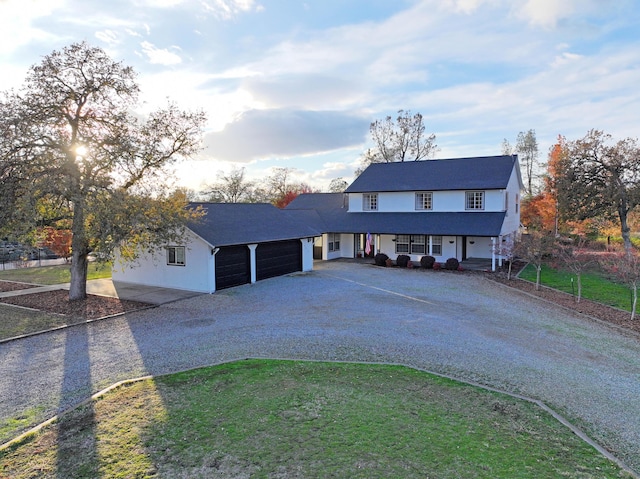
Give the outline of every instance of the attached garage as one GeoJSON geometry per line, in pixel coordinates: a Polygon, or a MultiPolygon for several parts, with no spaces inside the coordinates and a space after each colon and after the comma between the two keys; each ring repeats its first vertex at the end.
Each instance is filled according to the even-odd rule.
{"type": "Polygon", "coordinates": [[[120,281],[209,293],[297,271],[311,271],[313,267],[313,239],[321,234],[318,230],[307,225],[304,219],[295,213],[291,214],[270,204],[210,203],[190,203],[189,208],[199,212],[203,215],[189,224],[184,236],[179,243],[166,246],[148,254],[141,254],[139,259],[123,268],[114,268],[113,278],[120,281]]]}
{"type": "Polygon", "coordinates": [[[261,280],[302,270],[302,242],[298,239],[295,240],[281,241],[262,243],[258,244],[256,251],[256,272],[257,280],[261,280]]]}
{"type": "Polygon", "coordinates": [[[250,254],[248,247],[245,245],[236,245],[234,246],[227,246],[221,247],[215,256],[215,280],[216,290],[247,284],[251,281],[250,254]]]}

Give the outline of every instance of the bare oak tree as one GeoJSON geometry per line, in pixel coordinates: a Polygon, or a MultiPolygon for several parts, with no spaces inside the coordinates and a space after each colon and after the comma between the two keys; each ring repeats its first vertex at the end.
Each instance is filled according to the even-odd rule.
{"type": "Polygon", "coordinates": [[[531,197],[534,193],[534,181],[539,153],[535,130],[531,129],[526,132],[519,132],[516,143],[515,152],[518,154],[521,165],[524,166],[524,172],[525,192],[527,196],[531,197]]]}
{"type": "Polygon", "coordinates": [[[218,175],[219,180],[212,185],[206,188],[204,194],[209,201],[223,203],[244,203],[251,202],[253,191],[253,182],[249,181],[245,178],[245,168],[238,168],[234,167],[228,175],[220,171],[218,175]]]}
{"type": "Polygon", "coordinates": [[[415,161],[423,160],[432,157],[437,150],[435,142],[436,135],[426,133],[422,114],[418,113],[412,115],[410,111],[400,110],[395,120],[389,115],[383,120],[376,120],[370,124],[370,134],[375,147],[364,153],[361,159],[361,167],[357,170],[356,175],[362,172],[368,165],[373,163],[415,161]]]}

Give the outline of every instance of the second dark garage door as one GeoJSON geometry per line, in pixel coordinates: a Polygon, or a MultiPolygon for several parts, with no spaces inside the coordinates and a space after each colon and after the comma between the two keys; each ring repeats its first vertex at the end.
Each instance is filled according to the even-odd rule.
{"type": "Polygon", "coordinates": [[[256,275],[258,280],[274,277],[302,270],[302,245],[299,239],[258,244],[256,251],[256,275]]]}

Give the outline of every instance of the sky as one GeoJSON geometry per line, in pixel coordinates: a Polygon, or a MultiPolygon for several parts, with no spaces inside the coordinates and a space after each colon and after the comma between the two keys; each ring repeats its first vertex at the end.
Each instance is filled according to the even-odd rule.
{"type": "Polygon", "coordinates": [[[504,139],[515,145],[518,133],[535,130],[542,163],[560,133],[569,140],[582,139],[591,128],[607,131],[615,140],[639,136],[640,122],[640,4],[637,0],[57,0],[0,0],[0,91],[22,86],[28,69],[53,51],[82,40],[103,49],[115,60],[135,68],[142,92],[141,115],[172,101],[184,109],[204,110],[208,118],[202,153],[178,165],[175,179],[179,185],[198,190],[235,168],[244,168],[248,179],[260,181],[278,167],[294,169],[293,178],[326,192],[332,179],[341,177],[350,182],[363,152],[371,146],[369,123],[404,110],[422,113],[427,132],[436,134],[437,159],[501,154],[504,139]]]}

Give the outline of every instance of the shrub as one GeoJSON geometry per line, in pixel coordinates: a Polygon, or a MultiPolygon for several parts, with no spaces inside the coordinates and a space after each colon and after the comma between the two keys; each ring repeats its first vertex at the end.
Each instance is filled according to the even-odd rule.
{"type": "Polygon", "coordinates": [[[432,266],[432,269],[435,270],[440,270],[441,268],[441,264],[438,262],[434,262],[432,266]]]}
{"type": "Polygon", "coordinates": [[[455,258],[451,257],[453,258],[448,258],[445,263],[445,269],[454,271],[458,270],[458,269],[460,265],[459,261],[455,258]]]}
{"type": "Polygon", "coordinates": [[[389,258],[386,254],[382,253],[379,253],[375,255],[374,260],[375,264],[379,266],[386,266],[386,262],[389,258]]]}
{"type": "Polygon", "coordinates": [[[399,255],[396,260],[396,265],[400,267],[407,267],[408,262],[410,261],[410,257],[407,255],[399,255]]]}
{"type": "Polygon", "coordinates": [[[420,260],[420,264],[422,268],[428,269],[432,269],[435,263],[436,262],[434,257],[432,256],[423,256],[420,260]]]}

